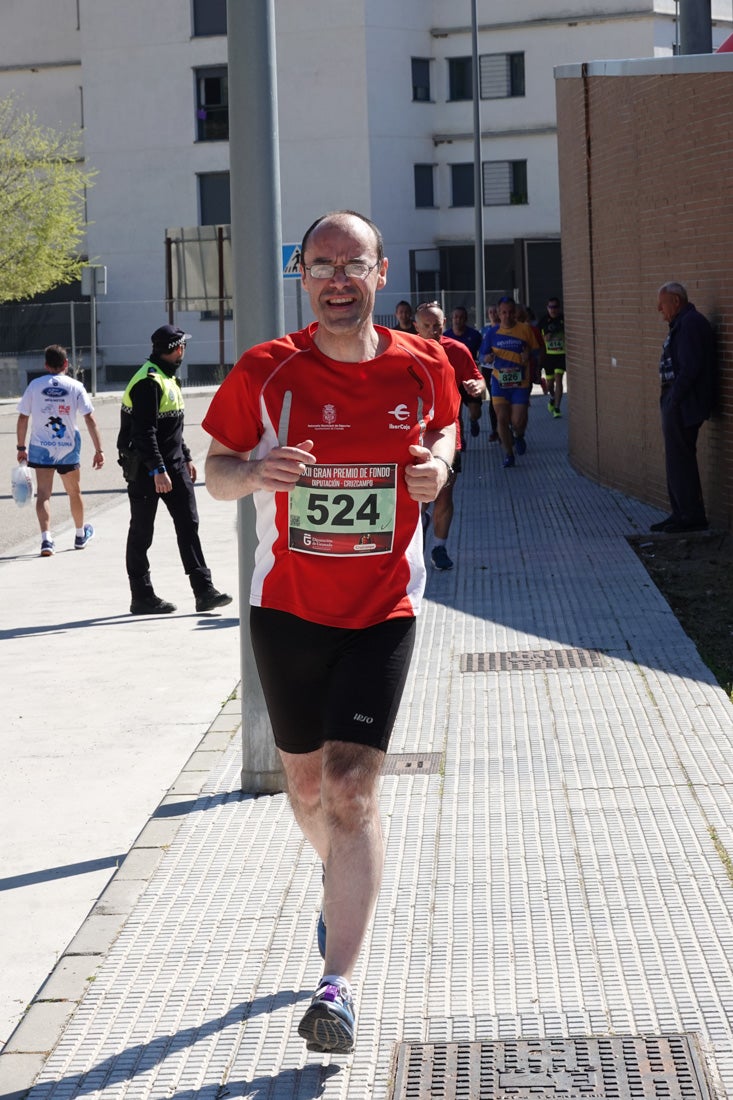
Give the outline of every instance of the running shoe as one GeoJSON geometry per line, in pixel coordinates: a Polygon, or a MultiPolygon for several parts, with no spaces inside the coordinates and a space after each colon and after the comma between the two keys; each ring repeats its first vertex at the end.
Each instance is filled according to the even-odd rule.
{"type": "Polygon", "coordinates": [[[555,409],[554,401],[550,400],[549,402],[548,400],[547,408],[549,413],[553,414],[555,409]]]}
{"type": "Polygon", "coordinates": [[[323,980],[319,986],[311,1002],[298,1027],[299,1034],[306,1042],[308,1051],[324,1053],[349,1053],[354,1049],[355,1021],[352,995],[347,984],[340,982],[330,982],[323,980]]]}
{"type": "Polygon", "coordinates": [[[496,442],[500,439],[499,438],[498,432],[495,431],[490,434],[488,438],[490,443],[491,442],[496,442]]]}
{"type": "Polygon", "coordinates": [[[477,437],[480,433],[480,425],[478,420],[470,420],[470,433],[472,437],[477,437]]]}
{"type": "Polygon", "coordinates": [[[527,449],[527,445],[525,440],[523,436],[516,436],[514,443],[515,449],[517,454],[521,456],[525,454],[527,449]]]}
{"type": "Polygon", "coordinates": [[[45,557],[51,557],[55,552],[55,544],[51,538],[43,538],[41,545],[40,556],[45,557]]]}
{"type": "Polygon", "coordinates": [[[554,418],[561,418],[562,414],[559,408],[553,408],[553,412],[552,414],[554,418]]]}
{"type": "Polygon", "coordinates": [[[431,553],[431,558],[433,567],[440,571],[446,571],[452,569],[454,564],[448,555],[445,546],[441,545],[434,547],[431,553]]]}
{"type": "Polygon", "coordinates": [[[503,468],[511,468],[515,466],[515,459],[514,455],[505,455],[503,462],[503,468]]]}
{"type": "Polygon", "coordinates": [[[76,550],[82,550],[86,545],[94,536],[95,533],[92,524],[84,524],[83,535],[75,535],[74,548],[76,550]]]}

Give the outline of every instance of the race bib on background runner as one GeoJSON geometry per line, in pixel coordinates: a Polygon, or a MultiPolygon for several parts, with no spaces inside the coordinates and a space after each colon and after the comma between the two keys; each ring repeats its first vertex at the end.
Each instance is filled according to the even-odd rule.
{"type": "Polygon", "coordinates": [[[348,465],[313,465],[302,475],[289,495],[289,549],[312,554],[358,557],[392,552],[395,527],[397,464],[352,464],[348,465]]]}

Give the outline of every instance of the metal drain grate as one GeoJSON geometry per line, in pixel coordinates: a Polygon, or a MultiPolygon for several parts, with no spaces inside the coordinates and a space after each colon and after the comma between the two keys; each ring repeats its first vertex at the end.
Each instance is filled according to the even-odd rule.
{"type": "Polygon", "coordinates": [[[602,651],[577,648],[564,649],[507,651],[462,654],[460,658],[460,672],[516,671],[550,669],[581,669],[602,667],[602,651]]]}
{"type": "Polygon", "coordinates": [[[681,1034],[666,1036],[626,1036],[429,1044],[398,1043],[395,1062],[394,1087],[390,1100],[495,1100],[509,1096],[516,1100],[585,1100],[663,1098],[667,1100],[711,1100],[700,1055],[693,1037],[681,1034]]]}
{"type": "Polygon", "coordinates": [[[407,753],[405,754],[387,754],[383,765],[382,774],[387,775],[424,775],[440,773],[443,763],[443,753],[407,753]]]}

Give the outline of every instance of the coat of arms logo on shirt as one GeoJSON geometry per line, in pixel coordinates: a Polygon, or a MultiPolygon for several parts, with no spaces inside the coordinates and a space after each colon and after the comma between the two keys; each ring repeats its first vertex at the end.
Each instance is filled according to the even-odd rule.
{"type": "Polygon", "coordinates": [[[323,422],[327,424],[332,424],[336,422],[337,412],[335,406],[329,403],[323,406],[322,413],[323,422]]]}

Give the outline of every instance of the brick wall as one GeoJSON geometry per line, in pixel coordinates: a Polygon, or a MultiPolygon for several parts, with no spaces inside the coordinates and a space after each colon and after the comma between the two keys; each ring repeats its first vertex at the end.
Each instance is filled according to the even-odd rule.
{"type": "Polygon", "coordinates": [[[720,375],[720,410],[701,430],[698,447],[704,494],[711,523],[729,530],[733,525],[733,371],[733,70],[728,71],[561,77],[556,81],[560,178],[564,300],[568,345],[568,376],[571,399],[569,430],[571,464],[586,476],[668,510],[658,404],[659,392],[658,361],[667,326],[655,309],[658,286],[671,279],[685,284],[691,301],[712,321],[718,336],[720,375]]]}

